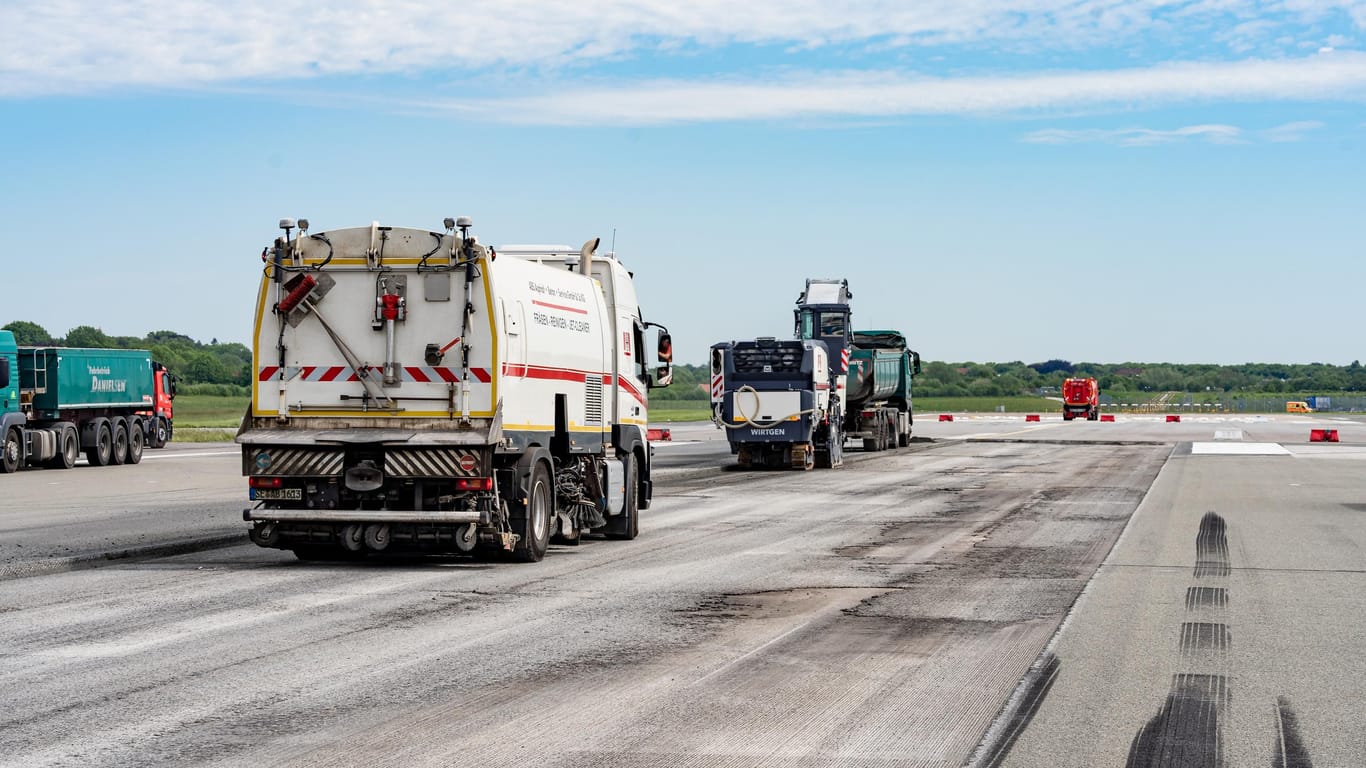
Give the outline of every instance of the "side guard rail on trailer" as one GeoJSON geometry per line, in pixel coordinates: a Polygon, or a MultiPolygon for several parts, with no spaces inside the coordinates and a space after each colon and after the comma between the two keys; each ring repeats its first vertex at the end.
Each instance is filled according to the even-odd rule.
{"type": "Polygon", "coordinates": [[[487,522],[477,511],[455,510],[446,511],[438,510],[321,510],[299,509],[243,509],[243,521],[326,522],[420,523],[458,524],[487,522]]]}

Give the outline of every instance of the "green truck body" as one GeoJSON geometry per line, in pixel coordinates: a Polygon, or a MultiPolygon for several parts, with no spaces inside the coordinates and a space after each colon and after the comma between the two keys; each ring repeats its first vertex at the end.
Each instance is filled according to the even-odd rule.
{"type": "Polygon", "coordinates": [[[21,390],[33,393],[32,403],[34,416],[41,419],[54,418],[62,411],[76,409],[151,407],[154,394],[150,351],[145,350],[54,348],[23,348],[18,351],[19,385],[21,390]]]}

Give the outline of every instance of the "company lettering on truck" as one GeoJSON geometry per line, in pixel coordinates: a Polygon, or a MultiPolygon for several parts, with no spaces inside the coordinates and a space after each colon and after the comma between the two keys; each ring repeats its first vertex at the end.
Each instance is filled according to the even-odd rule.
{"type": "Polygon", "coordinates": [[[95,366],[87,365],[87,371],[91,378],[91,393],[125,393],[127,389],[127,379],[100,378],[100,376],[108,376],[112,373],[108,366],[95,366]]]}
{"type": "MultiPolygon", "coordinates": [[[[575,318],[567,318],[542,312],[532,312],[532,321],[538,325],[563,329],[586,334],[592,331],[591,325],[588,321],[575,318]]],[[[569,289],[560,289],[533,281],[528,283],[528,289],[532,292],[555,298],[586,303],[587,298],[582,292],[569,289]]],[[[532,304],[536,306],[585,315],[589,312],[585,308],[564,305],[533,299],[532,304]]]]}

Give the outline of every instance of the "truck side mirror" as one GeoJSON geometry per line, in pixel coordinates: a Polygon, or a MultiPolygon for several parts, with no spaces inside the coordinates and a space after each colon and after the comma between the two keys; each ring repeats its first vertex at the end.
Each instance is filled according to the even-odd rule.
{"type": "Polygon", "coordinates": [[[168,385],[168,394],[171,399],[175,399],[177,392],[177,379],[174,375],[166,374],[168,385]]]}
{"type": "Polygon", "coordinates": [[[652,386],[660,388],[667,387],[672,383],[672,366],[669,364],[664,364],[657,368],[654,381],[652,386]]]}
{"type": "Polygon", "coordinates": [[[673,358],[672,353],[672,348],[671,335],[666,332],[660,332],[658,339],[657,350],[659,362],[666,363],[671,363],[673,358]]]}
{"type": "Polygon", "coordinates": [[[0,358],[0,388],[5,388],[10,386],[10,366],[8,357],[0,358]]]}
{"type": "Polygon", "coordinates": [[[913,375],[919,375],[921,372],[921,362],[920,355],[916,352],[912,352],[913,360],[913,375]]]}

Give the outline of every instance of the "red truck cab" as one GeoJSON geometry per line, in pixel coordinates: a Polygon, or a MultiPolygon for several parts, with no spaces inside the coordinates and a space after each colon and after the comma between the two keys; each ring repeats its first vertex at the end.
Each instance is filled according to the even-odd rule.
{"type": "Polygon", "coordinates": [[[1063,420],[1071,420],[1083,415],[1088,420],[1094,421],[1099,419],[1099,388],[1096,378],[1068,378],[1063,383],[1063,420]]]}
{"type": "Polygon", "coordinates": [[[172,402],[176,394],[176,378],[163,364],[153,361],[154,381],[153,410],[140,413],[146,418],[147,430],[146,445],[151,448],[161,448],[171,441],[173,433],[173,407],[172,402]]]}

